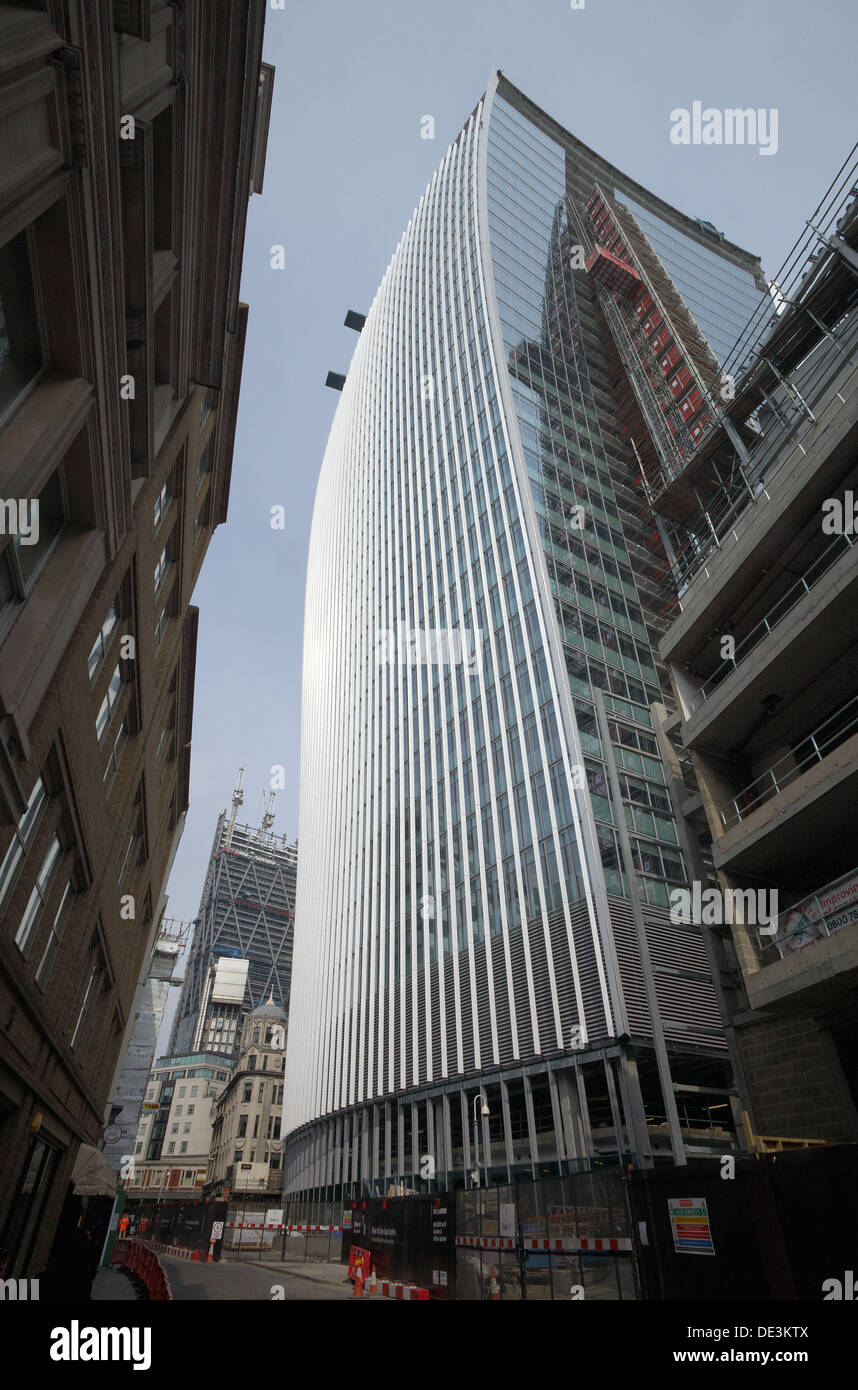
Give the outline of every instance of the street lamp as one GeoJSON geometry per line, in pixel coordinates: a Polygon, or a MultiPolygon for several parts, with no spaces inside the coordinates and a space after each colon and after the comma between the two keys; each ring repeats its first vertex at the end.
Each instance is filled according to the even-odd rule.
{"type": "Polygon", "coordinates": [[[486,1098],[484,1094],[480,1092],[474,1098],[473,1104],[474,1110],[474,1130],[475,1162],[476,1166],[472,1176],[476,1178],[476,1186],[480,1187],[479,1176],[479,1143],[477,1109],[476,1108],[479,1101],[482,1101],[481,1116],[488,1117],[490,1112],[486,1098]]]}

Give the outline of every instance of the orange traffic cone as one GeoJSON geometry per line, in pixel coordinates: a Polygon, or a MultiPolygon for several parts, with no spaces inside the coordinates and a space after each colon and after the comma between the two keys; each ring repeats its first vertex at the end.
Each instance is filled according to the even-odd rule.
{"type": "Polygon", "coordinates": [[[370,1294],[377,1294],[377,1280],[374,1266],[373,1266],[367,1292],[370,1294]]]}
{"type": "Polygon", "coordinates": [[[363,1297],[363,1281],[361,1272],[358,1270],[355,1275],[353,1289],[353,1297],[363,1297]]]}
{"type": "Polygon", "coordinates": [[[494,1269],[493,1271],[492,1269],[489,1295],[490,1301],[500,1301],[500,1293],[494,1269]]]}

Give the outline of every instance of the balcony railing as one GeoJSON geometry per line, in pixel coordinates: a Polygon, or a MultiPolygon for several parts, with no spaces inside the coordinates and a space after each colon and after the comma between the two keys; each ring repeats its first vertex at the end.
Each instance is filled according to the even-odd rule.
{"type": "Polygon", "coordinates": [[[858,730],[858,696],[854,696],[843,706],[798,743],[797,748],[809,747],[799,755],[792,753],[785,755],[740,792],[720,813],[723,826],[727,829],[741,822],[766,802],[778,794],[817,762],[821,762],[826,756],[858,730]]]}
{"type": "Polygon", "coordinates": [[[760,621],[736,646],[734,658],[723,661],[699,689],[698,696],[690,702],[692,710],[696,709],[711,696],[713,692],[766,636],[780,624],[844,552],[853,549],[854,541],[845,532],[837,535],[801,576],[780,598],[760,621]]]}

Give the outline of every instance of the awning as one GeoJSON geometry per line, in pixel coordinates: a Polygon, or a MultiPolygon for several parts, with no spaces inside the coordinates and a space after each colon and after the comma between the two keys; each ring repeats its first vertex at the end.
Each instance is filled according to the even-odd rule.
{"type": "Polygon", "coordinates": [[[117,1188],[117,1175],[102,1152],[87,1144],[81,1144],[77,1157],[71,1179],[75,1194],[81,1196],[115,1196],[117,1188]]]}

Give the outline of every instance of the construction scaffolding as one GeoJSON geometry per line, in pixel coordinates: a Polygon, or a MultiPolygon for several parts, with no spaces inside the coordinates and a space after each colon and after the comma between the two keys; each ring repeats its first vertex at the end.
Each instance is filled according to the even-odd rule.
{"type": "Polygon", "coordinates": [[[640,468],[643,517],[656,526],[668,562],[657,586],[662,612],[678,612],[687,586],[729,535],[743,509],[765,493],[766,474],[804,423],[815,421],[821,399],[834,389],[838,366],[853,363],[858,336],[858,144],[844,162],[770,286],[722,364],[716,362],[631,212],[596,185],[587,206],[588,219],[575,219],[599,301],[630,388],[625,404],[628,434],[640,468]],[[605,255],[612,265],[624,264],[627,275],[601,270],[605,255]]]}

